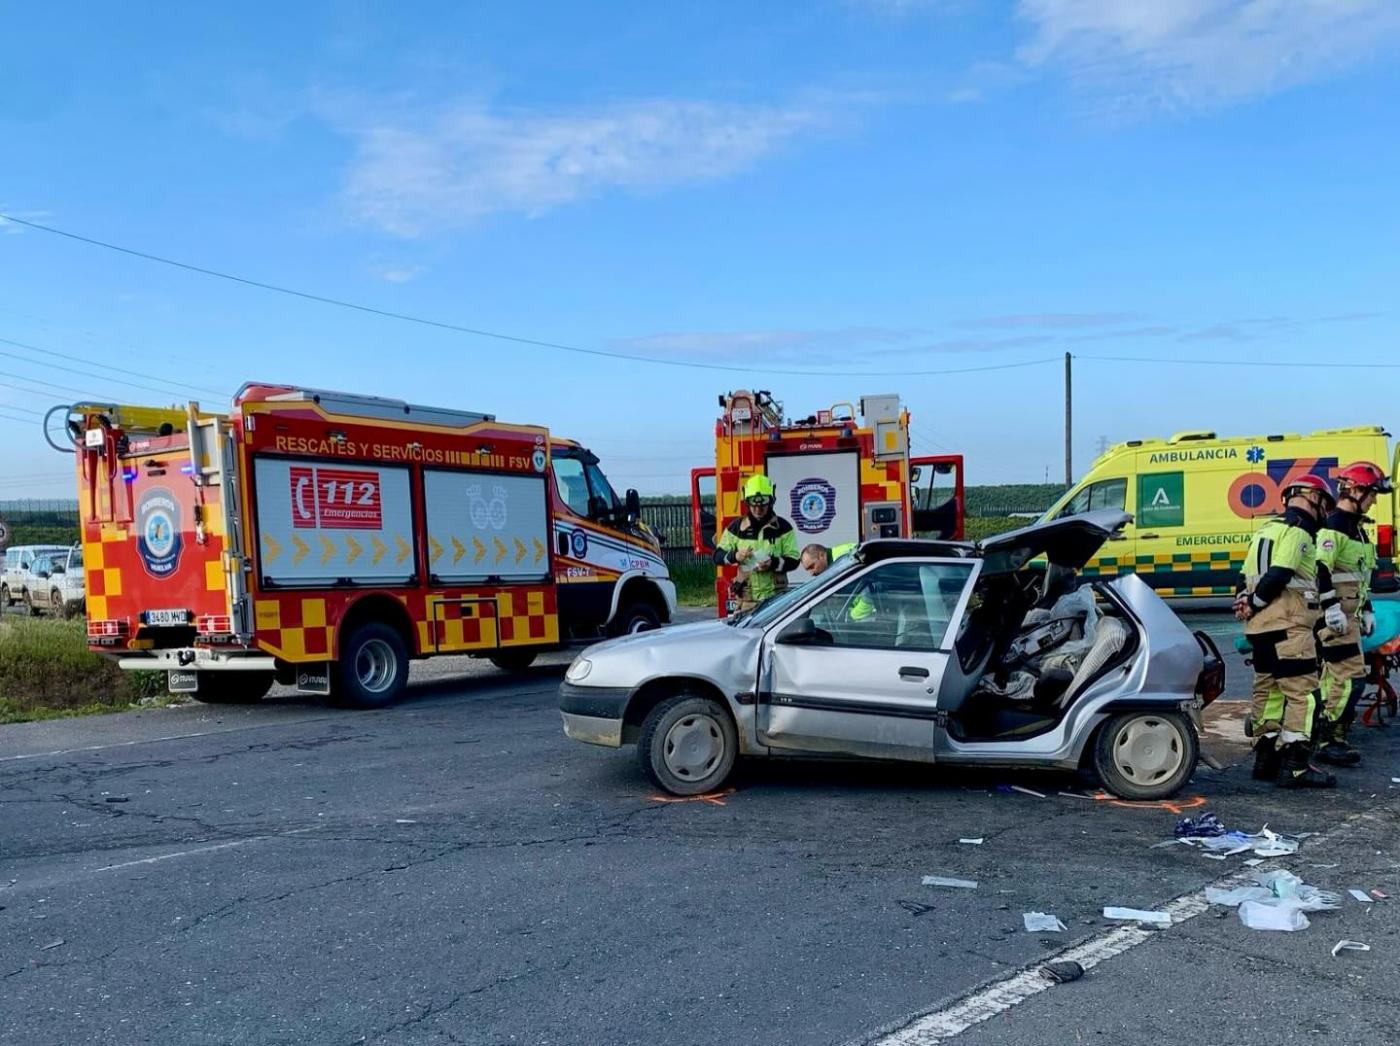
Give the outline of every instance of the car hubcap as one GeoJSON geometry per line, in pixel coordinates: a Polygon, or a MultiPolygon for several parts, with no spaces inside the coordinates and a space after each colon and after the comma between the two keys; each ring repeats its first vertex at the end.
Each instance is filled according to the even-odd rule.
{"type": "Polygon", "coordinates": [[[715,770],[724,755],[724,737],[719,724],[711,715],[693,714],[683,718],[673,725],[666,735],[664,745],[664,758],[667,769],[680,778],[691,781],[703,779],[715,770]]]}
{"type": "Polygon", "coordinates": [[[396,660],[394,652],[388,643],[379,639],[373,639],[363,645],[357,655],[355,665],[358,682],[367,692],[378,693],[384,691],[391,685],[395,674],[396,660]]]}
{"type": "Polygon", "coordinates": [[[630,621],[627,630],[627,634],[634,634],[646,631],[651,630],[651,622],[646,618],[642,616],[637,616],[630,621]]]}
{"type": "Polygon", "coordinates": [[[1142,718],[1133,721],[1120,731],[1114,745],[1114,761],[1119,770],[1129,781],[1139,785],[1154,784],[1175,774],[1180,767],[1184,756],[1182,739],[1178,730],[1168,721],[1157,718],[1142,718]]]}

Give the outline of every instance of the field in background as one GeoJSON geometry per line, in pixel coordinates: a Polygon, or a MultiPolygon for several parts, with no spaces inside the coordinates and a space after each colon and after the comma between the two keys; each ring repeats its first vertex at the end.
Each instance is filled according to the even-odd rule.
{"type": "Polygon", "coordinates": [[[139,702],[162,698],[167,687],[164,672],[122,672],[114,661],[87,650],[84,621],[18,618],[0,621],[0,723],[124,710],[139,702]]]}

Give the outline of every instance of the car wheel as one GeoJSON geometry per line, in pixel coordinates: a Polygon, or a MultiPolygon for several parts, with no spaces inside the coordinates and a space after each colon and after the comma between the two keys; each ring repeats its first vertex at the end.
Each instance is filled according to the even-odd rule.
{"type": "Polygon", "coordinates": [[[259,702],[272,686],[274,679],[273,673],[238,671],[198,672],[198,689],[189,695],[202,703],[217,704],[249,704],[259,702]]]}
{"type": "Polygon", "coordinates": [[[659,615],[652,605],[644,601],[638,600],[626,604],[618,613],[608,627],[608,633],[612,636],[623,636],[656,629],[661,624],[659,615]]]}
{"type": "Polygon", "coordinates": [[[53,590],[50,594],[48,608],[51,613],[66,619],[72,616],[65,611],[65,606],[61,594],[58,590],[53,590]]]}
{"type": "Polygon", "coordinates": [[[529,650],[506,650],[488,656],[489,661],[498,668],[504,671],[513,673],[525,671],[532,665],[537,656],[537,652],[529,650]]]}
{"type": "Polygon", "coordinates": [[[1105,787],[1122,798],[1133,800],[1160,800],[1175,794],[1189,779],[1197,764],[1199,744],[1195,729],[1189,718],[1178,712],[1144,711],[1117,714],[1102,727],[1095,742],[1094,767],[1105,787]]]}
{"type": "Polygon", "coordinates": [[[84,602],[80,600],[67,604],[63,604],[63,616],[67,619],[72,619],[83,615],[84,611],[84,602]]]}
{"type": "Polygon", "coordinates": [[[328,703],[336,707],[359,709],[371,709],[388,705],[398,698],[406,686],[409,660],[406,645],[397,630],[383,623],[372,622],[358,626],[344,641],[339,662],[334,673],[328,703]]]}
{"type": "Polygon", "coordinates": [[[34,603],[32,595],[28,590],[25,590],[22,596],[22,601],[25,607],[27,615],[31,617],[37,617],[40,613],[39,607],[34,603]]]}
{"type": "Polygon", "coordinates": [[[719,788],[731,773],[737,754],[737,732],[728,710],[711,698],[684,693],[663,701],[643,721],[638,743],[638,755],[643,771],[659,787],[675,795],[690,796],[711,792],[719,788]]]}
{"type": "Polygon", "coordinates": [[[11,597],[10,591],[7,585],[0,585],[0,611],[13,605],[14,601],[11,597]]]}

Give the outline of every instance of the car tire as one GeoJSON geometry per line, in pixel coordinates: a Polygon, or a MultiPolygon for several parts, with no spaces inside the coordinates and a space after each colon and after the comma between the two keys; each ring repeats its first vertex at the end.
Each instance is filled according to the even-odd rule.
{"type": "Polygon", "coordinates": [[[221,671],[217,672],[199,672],[198,677],[198,689],[189,695],[201,702],[209,704],[250,704],[259,702],[272,686],[274,678],[272,673],[240,671],[221,671]]]}
{"type": "Polygon", "coordinates": [[[404,640],[397,630],[383,623],[369,622],[356,627],[342,643],[340,659],[332,674],[331,691],[326,702],[334,707],[364,710],[383,707],[395,701],[406,687],[409,664],[408,651],[404,640]]]}
{"type": "Polygon", "coordinates": [[[10,607],[14,604],[8,585],[0,585],[0,612],[10,607]]]}
{"type": "Polygon", "coordinates": [[[57,589],[50,592],[48,609],[54,616],[66,619],[70,618],[70,614],[66,612],[64,602],[61,594],[57,589]]]}
{"type": "Polygon", "coordinates": [[[610,623],[607,630],[609,635],[615,637],[653,630],[661,626],[660,616],[650,602],[635,600],[624,605],[610,623]]]}
{"type": "Polygon", "coordinates": [[[38,617],[40,614],[40,609],[34,602],[31,593],[26,589],[22,595],[22,600],[28,617],[38,617]]]}
{"type": "Polygon", "coordinates": [[[1199,743],[1195,728],[1188,716],[1181,713],[1156,710],[1141,710],[1116,715],[1105,723],[1096,736],[1093,754],[1094,768],[1104,786],[1113,793],[1127,800],[1160,800],[1174,795],[1190,778],[1196,767],[1199,754],[1199,743]]]}
{"type": "Polygon", "coordinates": [[[692,796],[712,792],[720,788],[733,770],[738,750],[737,733],[728,709],[714,699],[691,693],[683,693],[659,703],[647,716],[642,725],[637,748],[640,765],[649,779],[663,790],[678,796],[692,796]]]}
{"type": "Polygon", "coordinates": [[[488,656],[488,660],[497,668],[510,673],[518,673],[527,670],[536,660],[537,652],[532,650],[505,650],[488,656]]]}

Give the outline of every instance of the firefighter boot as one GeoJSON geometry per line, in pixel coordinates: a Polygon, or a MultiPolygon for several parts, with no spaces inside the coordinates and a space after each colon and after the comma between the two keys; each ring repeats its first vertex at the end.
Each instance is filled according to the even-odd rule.
{"type": "Polygon", "coordinates": [[[1349,767],[1357,765],[1361,758],[1360,753],[1345,743],[1345,728],[1340,724],[1320,715],[1315,733],[1315,758],[1319,762],[1334,766],[1349,767]]]}
{"type": "Polygon", "coordinates": [[[1277,740],[1276,736],[1259,737],[1254,746],[1255,757],[1252,778],[1258,780],[1274,780],[1278,775],[1280,767],[1281,756],[1277,748],[1277,740]]]}
{"type": "Polygon", "coordinates": [[[1331,788],[1336,786],[1335,776],[1310,765],[1310,746],[1305,742],[1296,742],[1284,746],[1276,783],[1281,787],[1290,788],[1331,788]]]}

